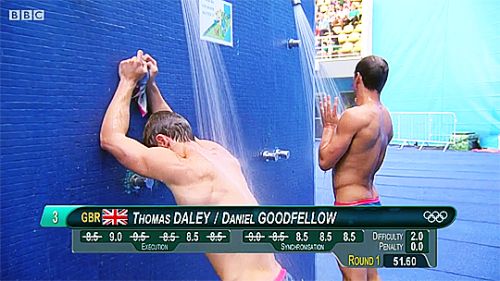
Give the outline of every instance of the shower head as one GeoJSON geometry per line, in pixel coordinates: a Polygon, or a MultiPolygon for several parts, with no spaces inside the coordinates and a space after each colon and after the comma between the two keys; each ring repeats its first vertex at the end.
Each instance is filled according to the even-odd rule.
{"type": "Polygon", "coordinates": [[[290,49],[294,47],[299,47],[300,41],[301,40],[293,39],[289,39],[287,43],[288,49],[290,49]]]}
{"type": "Polygon", "coordinates": [[[292,6],[295,6],[301,4],[301,0],[292,0],[292,6]]]}

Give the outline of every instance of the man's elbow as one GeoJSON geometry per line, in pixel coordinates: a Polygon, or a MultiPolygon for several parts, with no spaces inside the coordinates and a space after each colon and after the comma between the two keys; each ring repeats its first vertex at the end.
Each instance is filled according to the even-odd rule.
{"type": "Polygon", "coordinates": [[[319,165],[321,169],[321,170],[326,171],[332,168],[332,165],[323,159],[320,158],[319,161],[319,165]]]}
{"type": "Polygon", "coordinates": [[[113,145],[112,137],[107,134],[103,134],[101,131],[100,138],[100,145],[102,149],[109,151],[112,149],[113,145]]]}

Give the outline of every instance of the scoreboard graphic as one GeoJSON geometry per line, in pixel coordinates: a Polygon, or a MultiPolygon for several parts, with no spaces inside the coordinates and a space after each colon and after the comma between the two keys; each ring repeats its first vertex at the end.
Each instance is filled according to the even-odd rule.
{"type": "Polygon", "coordinates": [[[41,227],[67,227],[72,229],[72,249],[74,253],[276,253],[333,253],[345,267],[437,267],[437,229],[449,226],[456,219],[456,211],[453,207],[443,206],[402,207],[396,206],[368,207],[292,206],[245,206],[239,207],[201,206],[46,206],[41,219],[41,227]]]}

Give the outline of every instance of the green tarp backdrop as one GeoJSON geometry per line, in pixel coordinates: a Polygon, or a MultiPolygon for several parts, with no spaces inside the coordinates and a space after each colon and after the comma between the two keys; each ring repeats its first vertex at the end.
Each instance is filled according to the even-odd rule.
{"type": "Polygon", "coordinates": [[[389,61],[390,71],[388,83],[382,94],[382,100],[390,111],[427,112],[454,112],[457,117],[457,131],[476,132],[480,137],[481,147],[498,148],[500,128],[500,0],[425,0],[421,1],[373,0],[373,54],[385,57],[389,61]]]}

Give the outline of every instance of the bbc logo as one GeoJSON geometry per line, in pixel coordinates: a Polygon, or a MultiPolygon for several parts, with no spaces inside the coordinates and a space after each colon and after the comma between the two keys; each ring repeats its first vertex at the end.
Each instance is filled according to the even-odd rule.
{"type": "Polygon", "coordinates": [[[9,20],[13,21],[22,20],[29,20],[27,21],[35,20],[37,21],[44,20],[44,10],[9,10],[9,20]]]}

